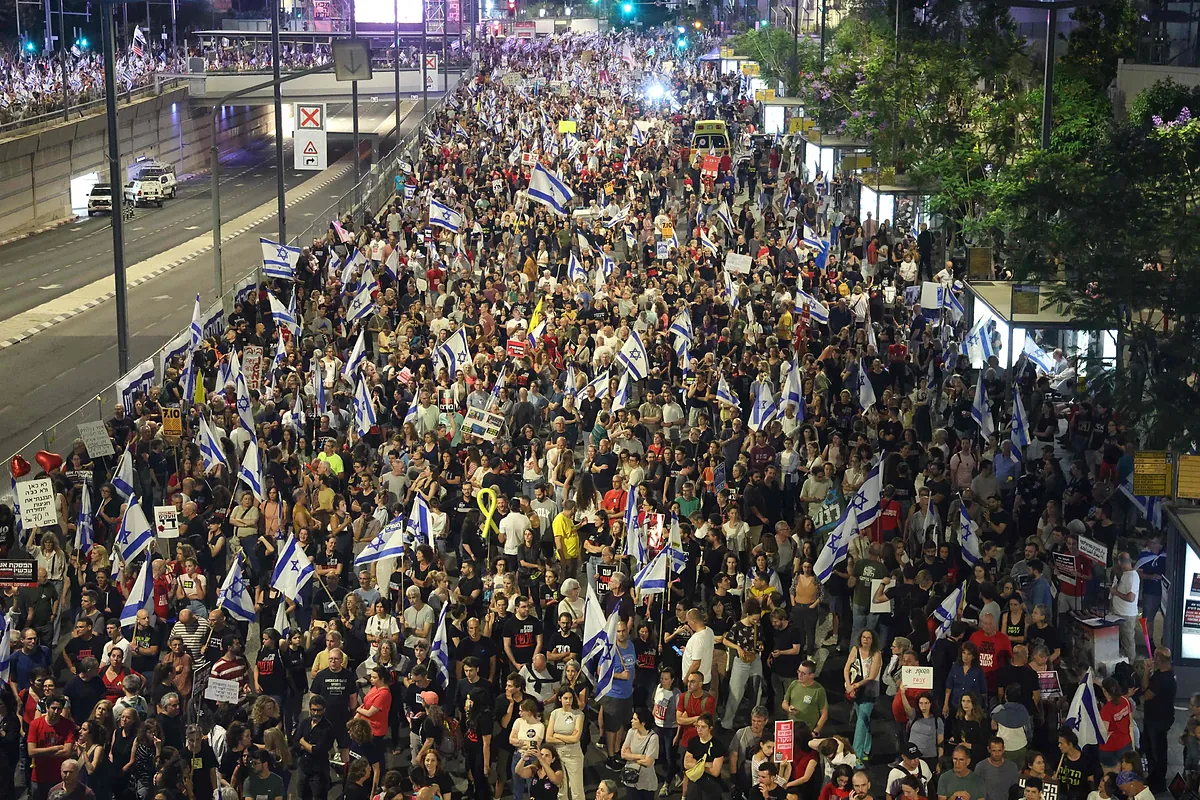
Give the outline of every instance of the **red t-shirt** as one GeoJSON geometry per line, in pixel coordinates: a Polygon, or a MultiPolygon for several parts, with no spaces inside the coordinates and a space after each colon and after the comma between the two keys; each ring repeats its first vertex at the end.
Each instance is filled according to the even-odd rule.
{"type": "MultiPolygon", "coordinates": [[[[52,726],[45,717],[39,717],[30,724],[28,734],[28,742],[31,746],[40,748],[60,745],[75,742],[77,728],[74,722],[63,716],[52,726]]],[[[68,757],[55,755],[42,755],[33,757],[32,780],[37,783],[56,784],[61,781],[61,766],[68,757]]]]}
{"type": "Polygon", "coordinates": [[[168,617],[170,612],[169,603],[170,592],[172,584],[172,580],[165,575],[153,580],[153,592],[154,614],[161,620],[165,621],[168,617]]]}
{"type": "MultiPolygon", "coordinates": [[[[698,716],[704,713],[716,714],[716,701],[713,695],[706,693],[699,699],[693,697],[689,691],[679,696],[677,703],[677,713],[681,713],[687,716],[698,716]]],[[[695,730],[694,725],[681,725],[680,747],[685,749],[692,739],[698,735],[695,730]]]]}
{"type": "Polygon", "coordinates": [[[979,663],[985,674],[989,693],[996,693],[999,670],[1009,663],[1012,653],[1011,641],[1005,634],[999,631],[990,637],[980,630],[971,635],[970,640],[979,649],[979,663]]]}
{"type": "MultiPolygon", "coordinates": [[[[904,708],[903,702],[900,694],[898,691],[892,702],[892,710],[895,722],[908,722],[908,716],[904,708]]],[[[926,693],[926,690],[918,689],[906,689],[904,693],[908,698],[910,705],[915,709],[917,708],[918,700],[921,695],[926,693]]]]}
{"type": "Polygon", "coordinates": [[[1109,731],[1107,741],[1099,745],[1100,750],[1107,752],[1115,752],[1132,745],[1131,731],[1132,713],[1132,703],[1127,697],[1121,697],[1114,701],[1106,703],[1100,709],[1100,718],[1107,723],[1109,731]]]}
{"type": "Polygon", "coordinates": [[[367,718],[373,736],[382,737],[387,735],[389,726],[389,715],[391,703],[391,695],[390,690],[387,686],[373,687],[366,695],[362,703],[363,707],[379,709],[379,713],[367,718]]]}

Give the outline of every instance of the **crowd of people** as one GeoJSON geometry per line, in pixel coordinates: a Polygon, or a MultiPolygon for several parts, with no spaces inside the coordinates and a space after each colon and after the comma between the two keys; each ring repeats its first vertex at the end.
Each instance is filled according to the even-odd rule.
{"type": "MultiPolygon", "coordinates": [[[[272,275],[209,330],[194,321],[193,346],[105,422],[117,455],[94,456],[80,439],[53,470],[59,525],[36,528],[0,505],[0,555],[37,559],[37,586],[0,593],[13,648],[0,705],[0,785],[13,773],[35,799],[326,798],[335,778],[345,796],[541,800],[735,796],[768,800],[1071,800],[1146,799],[1165,782],[1176,689],[1170,651],[1153,640],[1165,566],[1160,539],[1118,504],[1132,444],[1118,409],[1050,390],[1061,369],[1023,354],[1008,368],[997,336],[946,307],[920,307],[922,279],[956,297],[955,264],[934,265],[928,235],[858,216],[849,186],[804,172],[801,143],[754,135],[755,110],[742,77],[676,54],[673,35],[623,34],[480,42],[480,70],[428,120],[401,192],[381,211],[333,222],[327,236],[270,264],[272,275]],[[1095,673],[1069,632],[1073,614],[1107,603],[1120,620],[1125,667],[1095,673]],[[733,142],[713,177],[686,158],[694,124],[722,119],[733,142]],[[163,504],[178,510],[178,536],[132,541],[163,504]],[[1078,550],[1081,536],[1108,547],[1115,575],[1078,550]],[[164,436],[164,409],[181,407],[184,436],[164,436]],[[1079,686],[1094,696],[1082,717],[1068,707],[1079,686]],[[266,354],[260,379],[246,376],[252,348],[266,354]]],[[[1193,698],[1183,745],[1190,770],[1200,766],[1200,698],[1193,698]]]]}

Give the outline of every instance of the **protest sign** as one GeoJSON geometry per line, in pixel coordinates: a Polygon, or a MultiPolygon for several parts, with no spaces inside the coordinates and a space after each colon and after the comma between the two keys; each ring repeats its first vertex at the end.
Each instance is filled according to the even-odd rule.
{"type": "Polygon", "coordinates": [[[472,407],[467,409],[463,422],[462,429],[463,433],[479,437],[492,443],[498,437],[504,426],[504,419],[502,415],[472,407]]]}
{"type": "Polygon", "coordinates": [[[793,758],[794,735],[793,730],[794,724],[792,720],[775,721],[775,763],[790,763],[793,758]]]}
{"type": "Polygon", "coordinates": [[[18,497],[22,521],[25,527],[46,527],[58,524],[53,485],[51,478],[43,478],[38,480],[26,481],[17,483],[18,497]]]}
{"type": "Polygon", "coordinates": [[[112,456],[116,454],[104,423],[100,421],[82,422],[77,425],[80,436],[84,441],[87,453],[92,458],[112,456]]]}
{"type": "Polygon", "coordinates": [[[229,680],[209,678],[203,698],[219,702],[223,702],[235,704],[240,701],[240,690],[239,683],[235,680],[229,680]]]}
{"type": "Polygon", "coordinates": [[[179,534],[178,518],[178,514],[174,506],[154,506],[155,520],[155,527],[156,537],[162,539],[167,539],[178,538],[179,534]]]}
{"type": "Polygon", "coordinates": [[[933,667],[911,666],[902,666],[901,679],[905,689],[912,689],[933,690],[933,667]]]}

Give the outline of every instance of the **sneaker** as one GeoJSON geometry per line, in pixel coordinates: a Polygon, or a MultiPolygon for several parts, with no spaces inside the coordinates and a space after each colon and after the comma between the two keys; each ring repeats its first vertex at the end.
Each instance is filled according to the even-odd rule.
{"type": "Polygon", "coordinates": [[[672,788],[682,788],[683,779],[682,775],[676,775],[672,783],[672,788]]]}
{"type": "Polygon", "coordinates": [[[616,756],[612,756],[606,759],[605,765],[608,770],[616,772],[622,770],[622,759],[616,756]]]}
{"type": "Polygon", "coordinates": [[[668,794],[669,789],[667,784],[663,784],[658,791],[658,797],[663,797],[665,798],[668,794]]]}

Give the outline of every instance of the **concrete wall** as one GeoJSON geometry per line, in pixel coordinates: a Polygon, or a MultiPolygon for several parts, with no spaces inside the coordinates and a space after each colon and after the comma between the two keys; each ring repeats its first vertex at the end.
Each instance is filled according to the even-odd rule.
{"type": "MultiPolygon", "coordinates": [[[[351,92],[351,82],[339,82],[331,71],[307,76],[281,84],[282,96],[287,99],[300,101],[334,97],[347,100],[351,92]]],[[[240,74],[226,74],[214,73],[188,78],[190,95],[193,99],[204,98],[212,100],[269,80],[269,73],[240,74]]],[[[394,96],[395,76],[393,71],[376,69],[370,81],[358,81],[360,98],[372,95],[394,96]]],[[[402,93],[421,93],[421,70],[400,70],[400,89],[402,93]]],[[[429,91],[444,91],[446,75],[428,71],[429,91]]],[[[253,98],[273,98],[273,90],[269,87],[246,96],[253,98]]]]}
{"type": "Polygon", "coordinates": [[[1165,65],[1135,64],[1123,60],[1118,63],[1116,83],[1118,110],[1123,110],[1143,91],[1159,81],[1169,78],[1182,85],[1190,87],[1200,85],[1200,68],[1165,65]]]}
{"type": "MultiPolygon", "coordinates": [[[[108,181],[106,120],[103,112],[53,128],[0,141],[0,237],[45,225],[72,216],[70,179],[96,171],[103,183],[108,181]]],[[[137,156],[149,156],[174,165],[179,176],[205,171],[208,167],[210,110],[190,106],[186,90],[182,88],[120,108],[118,127],[122,164],[127,167],[137,156]]],[[[220,120],[219,139],[223,148],[239,147],[273,135],[273,110],[268,106],[230,106],[220,120]]]]}

